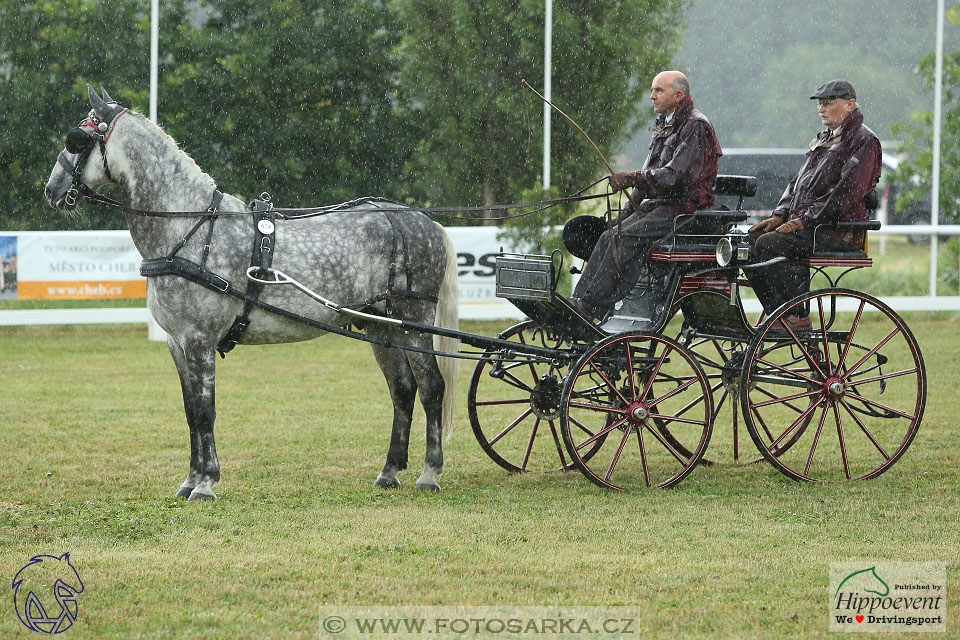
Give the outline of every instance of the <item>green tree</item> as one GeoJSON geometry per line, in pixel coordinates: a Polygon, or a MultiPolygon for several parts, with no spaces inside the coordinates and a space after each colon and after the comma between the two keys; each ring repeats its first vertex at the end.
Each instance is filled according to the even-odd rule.
{"type": "MultiPolygon", "coordinates": [[[[79,221],[69,220],[45,206],[42,191],[68,129],[80,120],[88,108],[85,83],[109,83],[108,91],[118,100],[128,87],[147,86],[149,77],[149,4],[127,0],[100,2],[93,0],[63,0],[59,2],[25,2],[21,0],[0,0],[0,102],[4,118],[0,141],[0,226],[7,229],[52,229],[78,225],[90,228],[120,228],[124,220],[114,212],[88,207],[79,221]]],[[[168,2],[165,9],[168,14],[176,14],[182,3],[168,2]]]]}
{"type": "Polygon", "coordinates": [[[225,188],[252,197],[267,189],[280,206],[313,206],[369,195],[400,197],[405,193],[400,171],[412,144],[397,100],[394,49],[400,40],[390,4],[365,0],[224,0],[202,3],[203,20],[196,26],[180,24],[162,72],[163,124],[203,166],[211,170],[225,188]]]}
{"type": "MultiPolygon", "coordinates": [[[[543,82],[544,0],[395,0],[405,34],[401,46],[401,89],[415,108],[412,114],[421,138],[405,170],[430,201],[443,204],[490,204],[514,201],[528,195],[542,195],[537,186],[541,175],[542,121],[543,106],[539,99],[521,88],[521,78],[538,88],[543,82]]],[[[581,124],[608,155],[645,121],[650,112],[646,95],[652,75],[668,66],[678,44],[684,3],[661,0],[585,0],[553,4],[553,96],[557,104],[581,124]]],[[[576,130],[553,114],[551,171],[554,193],[569,193],[604,175],[606,168],[576,130]]],[[[531,216],[516,222],[535,238],[543,227],[569,215],[569,211],[553,210],[550,216],[531,216]]]]}
{"type": "MultiPolygon", "coordinates": [[[[960,223],[960,138],[960,51],[944,54],[943,67],[940,178],[939,191],[939,218],[941,222],[955,224],[960,223]]],[[[897,208],[904,210],[919,203],[931,193],[933,157],[932,146],[933,110],[923,110],[913,114],[909,120],[897,123],[892,128],[894,133],[902,142],[901,151],[906,155],[892,179],[900,188],[897,198],[897,208]]],[[[924,82],[928,92],[932,93],[935,83],[935,54],[931,53],[920,60],[917,70],[924,82]]],[[[960,5],[947,12],[946,17],[950,24],[960,26],[960,5]]]]}
{"type": "MultiPolygon", "coordinates": [[[[251,197],[270,190],[280,207],[325,204],[367,195],[405,196],[401,169],[413,145],[396,92],[397,63],[392,53],[400,39],[389,4],[359,0],[229,0],[203,3],[172,0],[163,2],[161,14],[159,123],[229,192],[251,197]]],[[[132,0],[67,0],[55,3],[0,0],[0,92],[6,124],[0,137],[0,227],[8,229],[120,228],[124,219],[113,211],[85,205],[80,219],[63,218],[45,206],[41,192],[68,130],[88,109],[85,84],[103,85],[113,97],[146,114],[149,96],[149,3],[132,0]]]]}

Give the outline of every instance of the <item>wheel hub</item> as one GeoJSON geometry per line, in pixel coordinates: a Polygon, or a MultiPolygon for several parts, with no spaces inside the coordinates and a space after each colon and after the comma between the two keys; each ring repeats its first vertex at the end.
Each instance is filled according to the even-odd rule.
{"type": "Polygon", "coordinates": [[[649,409],[641,403],[636,403],[629,408],[628,414],[631,421],[639,423],[645,420],[649,417],[650,413],[649,409]]]}
{"type": "Polygon", "coordinates": [[[540,419],[553,420],[560,418],[562,411],[562,390],[560,382],[556,377],[549,375],[543,375],[535,386],[530,396],[530,405],[534,412],[540,419]]]}
{"type": "Polygon", "coordinates": [[[839,397],[844,395],[845,391],[845,385],[837,378],[829,378],[824,384],[825,389],[828,394],[834,397],[839,397]]]}

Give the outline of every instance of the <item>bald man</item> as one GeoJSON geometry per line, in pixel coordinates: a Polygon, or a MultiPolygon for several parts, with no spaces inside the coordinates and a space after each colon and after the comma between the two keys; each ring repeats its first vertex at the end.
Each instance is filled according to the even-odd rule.
{"type": "Polygon", "coordinates": [[[632,200],[619,214],[617,224],[603,233],[595,246],[570,302],[584,315],[591,318],[603,318],[619,300],[623,299],[638,280],[646,266],[646,249],[673,230],[675,217],[714,205],[712,187],[716,177],[721,149],[713,127],[707,118],[694,107],[687,78],[678,71],[665,71],[653,78],[650,97],[658,117],[650,129],[654,133],[649,154],[641,170],[611,175],[610,184],[614,192],[633,187],[632,200]]]}

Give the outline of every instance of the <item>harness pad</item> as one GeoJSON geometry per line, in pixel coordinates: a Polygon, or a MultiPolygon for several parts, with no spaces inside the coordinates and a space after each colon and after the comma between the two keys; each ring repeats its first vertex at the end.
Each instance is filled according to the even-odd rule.
{"type": "MultiPolygon", "coordinates": [[[[276,216],[272,203],[257,199],[249,203],[253,213],[254,229],[254,240],[250,266],[265,269],[271,266],[275,246],[276,216]]],[[[222,358],[237,345],[241,343],[243,335],[249,324],[249,314],[254,307],[264,287],[260,282],[248,281],[245,300],[243,309],[224,336],[217,345],[217,350],[222,358]]]]}

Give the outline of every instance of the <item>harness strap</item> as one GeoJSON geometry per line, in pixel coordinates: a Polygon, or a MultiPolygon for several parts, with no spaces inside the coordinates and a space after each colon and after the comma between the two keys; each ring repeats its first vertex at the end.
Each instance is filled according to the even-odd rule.
{"type": "Polygon", "coordinates": [[[415,291],[408,288],[399,288],[395,286],[397,270],[399,265],[398,256],[398,237],[403,246],[403,259],[406,281],[409,286],[411,282],[406,240],[401,227],[395,218],[397,212],[390,210],[382,211],[390,224],[393,232],[390,264],[389,266],[387,287],[384,292],[358,303],[342,305],[347,308],[360,308],[372,305],[385,300],[385,309],[388,316],[392,315],[392,300],[399,297],[413,298],[428,301],[436,304],[440,301],[437,296],[415,291]]]}
{"type": "MultiPolygon", "coordinates": [[[[201,268],[205,269],[207,260],[210,253],[213,233],[216,220],[216,216],[209,215],[210,223],[204,245],[202,249],[201,268]]],[[[215,189],[210,206],[207,210],[212,214],[216,214],[223,197],[223,193],[219,189],[215,189]]]]}
{"type": "MultiPolygon", "coordinates": [[[[271,267],[275,242],[275,220],[276,214],[271,203],[261,200],[253,200],[250,204],[253,214],[255,233],[251,258],[251,266],[265,269],[271,267]]],[[[241,312],[234,320],[227,332],[217,345],[217,349],[222,358],[238,344],[242,341],[242,337],[249,324],[249,314],[256,305],[265,285],[254,281],[248,281],[244,301],[244,306],[241,312]]]]}
{"type": "MultiPolygon", "coordinates": [[[[140,274],[145,277],[176,275],[212,290],[250,302],[259,309],[322,331],[355,339],[374,344],[420,353],[448,357],[480,360],[491,359],[485,356],[473,357],[422,348],[411,345],[393,344],[389,341],[380,339],[300,315],[251,297],[247,293],[236,288],[227,280],[212,272],[201,269],[199,265],[185,258],[176,255],[171,261],[164,258],[145,259],[141,264],[140,274]]],[[[484,349],[496,348],[517,351],[518,343],[409,321],[402,321],[402,329],[456,338],[465,344],[484,349]]],[[[526,344],[521,351],[528,356],[541,358],[545,361],[554,361],[558,354],[557,350],[526,344]]]]}

